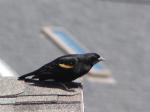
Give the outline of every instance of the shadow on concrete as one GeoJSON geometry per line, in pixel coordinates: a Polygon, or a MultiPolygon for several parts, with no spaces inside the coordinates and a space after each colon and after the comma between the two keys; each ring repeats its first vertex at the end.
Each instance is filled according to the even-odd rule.
{"type": "Polygon", "coordinates": [[[81,83],[77,82],[62,83],[53,81],[42,81],[31,79],[26,79],[25,82],[27,82],[32,86],[44,87],[49,88],[56,88],[61,89],[66,91],[70,91],[73,92],[73,89],[81,87],[79,88],[83,88],[82,87],[81,83]]]}

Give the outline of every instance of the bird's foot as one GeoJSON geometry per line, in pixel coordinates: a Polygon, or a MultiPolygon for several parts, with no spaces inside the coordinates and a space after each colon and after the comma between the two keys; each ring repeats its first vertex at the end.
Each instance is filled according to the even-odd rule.
{"type": "Polygon", "coordinates": [[[75,90],[70,88],[64,83],[60,83],[60,84],[64,89],[65,90],[69,92],[75,92],[75,90]]]}

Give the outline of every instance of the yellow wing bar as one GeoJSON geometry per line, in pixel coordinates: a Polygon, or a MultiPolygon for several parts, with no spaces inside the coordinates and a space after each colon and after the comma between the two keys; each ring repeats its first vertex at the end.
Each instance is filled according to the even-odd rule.
{"type": "Polygon", "coordinates": [[[68,69],[73,68],[73,65],[61,64],[58,65],[62,68],[68,69]]]}

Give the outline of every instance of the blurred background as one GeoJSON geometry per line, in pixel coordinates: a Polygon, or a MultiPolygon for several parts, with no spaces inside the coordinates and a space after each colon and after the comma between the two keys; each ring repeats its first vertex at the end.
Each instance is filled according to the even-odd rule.
{"type": "Polygon", "coordinates": [[[117,84],[113,85],[107,84],[94,83],[87,80],[84,81],[84,92],[85,112],[149,112],[150,108],[150,77],[149,73],[150,61],[149,57],[150,53],[150,4],[150,0],[0,0],[0,59],[6,63],[15,71],[20,75],[27,73],[36,69],[57,57],[64,54],[55,44],[47,40],[40,32],[42,27],[46,25],[58,26],[62,26],[70,32],[82,43],[90,50],[93,52],[97,52],[107,59],[107,65],[112,72],[113,77],[117,80],[117,84]]]}

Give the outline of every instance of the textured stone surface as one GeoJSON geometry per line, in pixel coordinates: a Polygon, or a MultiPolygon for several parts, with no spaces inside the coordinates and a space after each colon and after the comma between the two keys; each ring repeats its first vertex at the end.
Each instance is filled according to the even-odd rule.
{"type": "Polygon", "coordinates": [[[42,105],[19,105],[14,107],[14,111],[17,112],[21,112],[19,111],[24,112],[50,112],[48,111],[53,112],[81,112],[80,107],[80,105],[78,104],[52,104],[50,105],[44,104],[42,105]]]}
{"type": "Polygon", "coordinates": [[[0,105],[0,111],[3,112],[14,112],[14,109],[12,105],[0,105]]]}
{"type": "MultiPolygon", "coordinates": [[[[15,104],[16,102],[16,98],[8,98],[4,97],[6,98],[0,98],[0,105],[2,105],[15,104]]],[[[3,95],[4,95],[4,94],[3,93],[3,95]]]]}
{"type": "Polygon", "coordinates": [[[35,83],[27,84],[26,90],[27,91],[22,94],[34,95],[38,95],[42,94],[45,95],[43,94],[48,95],[71,95],[80,94],[81,90],[80,88],[74,88],[73,91],[69,91],[65,90],[65,89],[62,84],[53,83],[47,82],[46,83],[41,82],[39,83],[35,83]],[[40,92],[39,90],[40,88],[40,92]]]}
{"type": "Polygon", "coordinates": [[[3,85],[4,86],[0,86],[0,111],[3,112],[49,112],[47,111],[56,112],[61,112],[59,111],[66,112],[81,112],[82,106],[81,108],[82,98],[82,92],[81,85],[73,88],[71,89],[75,91],[69,92],[65,90],[63,90],[58,86],[62,86],[55,83],[47,83],[47,81],[41,81],[43,82],[36,81],[36,83],[35,85],[28,82],[21,81],[15,80],[17,79],[5,78],[1,78],[1,85],[3,85]],[[17,86],[17,88],[15,87],[13,86],[17,86]],[[37,85],[38,83],[38,87],[37,85]],[[42,83],[42,87],[41,85],[42,83]],[[9,88],[9,92],[8,90],[9,88]],[[15,90],[16,88],[16,92],[15,90]],[[21,90],[21,94],[20,92],[21,90]]]}
{"type": "Polygon", "coordinates": [[[57,96],[41,96],[43,95],[39,96],[33,96],[35,95],[31,96],[27,96],[17,97],[16,99],[16,103],[19,104],[25,104],[30,103],[28,104],[33,103],[39,103],[37,102],[42,103],[46,102],[44,103],[56,102],[57,100],[57,96]]]}
{"type": "Polygon", "coordinates": [[[16,79],[6,78],[5,80],[2,78],[0,78],[0,97],[4,95],[6,96],[9,95],[7,96],[12,95],[16,95],[21,93],[24,92],[25,86],[24,82],[17,81],[16,79]]]}

